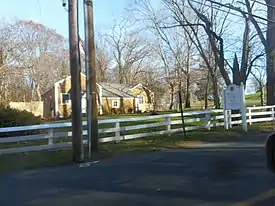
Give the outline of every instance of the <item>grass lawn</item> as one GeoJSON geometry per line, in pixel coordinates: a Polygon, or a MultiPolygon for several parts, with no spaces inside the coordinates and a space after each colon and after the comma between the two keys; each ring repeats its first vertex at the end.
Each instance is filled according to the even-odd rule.
{"type": "MultiPolygon", "coordinates": [[[[223,127],[214,128],[209,131],[204,129],[187,132],[188,139],[184,138],[182,133],[172,134],[171,136],[165,135],[143,138],[115,143],[106,143],[101,145],[101,149],[100,156],[103,158],[108,158],[116,156],[142,153],[155,151],[170,148],[184,148],[191,144],[199,144],[203,142],[214,142],[237,141],[244,137],[240,127],[235,127],[229,131],[224,131],[223,127]]],[[[71,148],[66,150],[46,151],[25,153],[9,155],[4,155],[0,156],[0,172],[26,168],[35,168],[43,166],[52,166],[71,163],[72,157],[72,152],[71,148]]],[[[275,126],[273,123],[263,123],[259,124],[254,124],[248,127],[249,133],[262,132],[271,132],[275,126]]]]}
{"type": "MultiPolygon", "coordinates": [[[[104,119],[126,118],[131,118],[141,116],[147,116],[151,114],[149,113],[139,113],[135,114],[121,114],[107,115],[99,116],[99,120],[104,119]]],[[[260,106],[260,94],[258,91],[258,93],[246,95],[246,105],[249,106],[247,107],[257,105],[255,106],[260,106]]],[[[200,111],[205,110],[203,109],[204,103],[204,101],[199,101],[191,104],[191,108],[185,108],[184,111],[185,112],[200,111]]],[[[176,113],[176,111],[162,111],[157,113],[161,114],[167,114],[176,113]]],[[[213,109],[214,103],[214,102],[209,100],[208,103],[208,109],[213,109]]],[[[51,123],[55,122],[67,122],[72,120],[70,119],[63,119],[65,120],[61,120],[55,121],[57,120],[51,121],[50,120],[51,123]]],[[[83,117],[83,120],[85,121],[88,119],[85,117],[83,117]]]]}
{"type": "MultiPolygon", "coordinates": [[[[260,104],[260,92],[257,92],[257,93],[246,95],[246,102],[247,106],[252,106],[254,105],[259,106],[260,104]]],[[[265,93],[266,95],[266,92],[265,93]]],[[[266,97],[265,98],[266,100],[266,97]]]]}
{"type": "MultiPolygon", "coordinates": [[[[242,137],[243,135],[240,128],[236,127],[229,131],[224,131],[223,127],[214,128],[209,131],[204,129],[188,132],[188,140],[185,139],[181,133],[170,135],[172,136],[165,135],[143,138],[115,143],[107,143],[101,145],[101,155],[104,157],[113,157],[113,156],[153,151],[165,148],[170,148],[185,147],[191,144],[199,144],[202,142],[213,142],[236,141],[242,137]]],[[[43,166],[58,165],[71,162],[72,156],[72,152],[69,148],[68,150],[46,151],[25,153],[9,155],[0,155],[0,171],[4,171],[25,168],[33,168],[43,166]]],[[[275,124],[271,123],[259,123],[249,126],[249,132],[268,132],[272,131],[275,124]]],[[[47,144],[47,140],[35,141],[10,144],[4,144],[0,145],[0,148],[8,148],[17,146],[25,146],[47,144]]],[[[163,121],[164,119],[160,118],[156,119],[132,122],[123,122],[120,126],[124,126],[153,123],[163,121]]],[[[119,115],[101,116],[100,119],[129,118],[133,117],[151,115],[147,113],[147,114],[134,114],[119,115]]],[[[251,106],[258,103],[259,105],[259,94],[246,95],[247,105],[251,106]]],[[[143,129],[142,132],[151,132],[153,131],[164,130],[165,126],[161,126],[163,127],[143,129]]],[[[194,126],[203,125],[207,122],[202,121],[198,122],[186,123],[186,126],[194,126]]],[[[132,131],[121,132],[121,135],[140,133],[141,130],[130,130],[132,131]]],[[[107,128],[114,127],[114,124],[100,124],[98,128],[107,128]]],[[[198,102],[191,110],[197,109],[202,110],[203,101],[201,106],[198,102]]],[[[100,135],[101,138],[110,136],[114,136],[114,133],[100,135]]],[[[204,115],[197,115],[194,117],[185,117],[185,120],[192,118],[204,117],[204,115]]],[[[182,126],[180,125],[172,125],[172,129],[179,128],[182,126]]],[[[65,138],[58,141],[70,141],[70,138],[65,138]]],[[[175,117],[171,120],[180,120],[180,117],[175,117]]],[[[162,112],[162,114],[169,113],[175,113],[173,112],[162,112]]],[[[209,101],[209,106],[212,104],[209,101]]]]}
{"type": "MultiPolygon", "coordinates": [[[[261,102],[260,101],[260,92],[256,92],[258,93],[250,94],[246,95],[246,104],[248,107],[256,105],[256,106],[260,106],[261,102]]],[[[202,109],[204,105],[204,101],[199,102],[199,101],[197,102],[192,104],[191,107],[192,107],[191,109],[187,109],[187,111],[190,110],[202,110],[202,109]]],[[[208,105],[210,109],[211,108],[214,106],[214,102],[212,101],[208,101],[208,105]]]]}

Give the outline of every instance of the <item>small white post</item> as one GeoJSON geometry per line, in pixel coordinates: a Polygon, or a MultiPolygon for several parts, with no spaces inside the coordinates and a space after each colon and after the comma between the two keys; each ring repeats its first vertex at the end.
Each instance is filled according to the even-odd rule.
{"type": "Polygon", "coordinates": [[[243,131],[246,132],[247,132],[247,128],[246,115],[246,110],[245,95],[244,86],[242,82],[240,86],[241,100],[241,107],[242,123],[243,131]]]}
{"type": "Polygon", "coordinates": [[[249,125],[252,125],[252,115],[251,108],[248,108],[248,113],[249,117],[248,115],[249,121],[249,125]]]}
{"type": "Polygon", "coordinates": [[[274,121],[274,107],[271,108],[271,113],[272,121],[274,121]]]}
{"type": "Polygon", "coordinates": [[[227,115],[228,121],[228,127],[231,128],[232,128],[232,111],[230,110],[228,110],[228,117],[227,115]]]}
{"type": "Polygon", "coordinates": [[[166,125],[166,129],[169,136],[171,135],[171,117],[167,117],[165,118],[166,120],[165,119],[166,124],[164,125],[166,125]]]}
{"type": "Polygon", "coordinates": [[[222,92],[223,107],[224,122],[224,127],[227,131],[228,129],[228,115],[227,111],[225,107],[226,102],[224,101],[226,101],[225,98],[225,87],[222,92]]]}
{"type": "Polygon", "coordinates": [[[205,117],[206,119],[206,126],[205,126],[207,130],[210,130],[211,128],[211,124],[210,126],[211,122],[211,117],[210,113],[206,113],[205,117]]]}
{"type": "Polygon", "coordinates": [[[99,89],[99,97],[100,111],[100,115],[104,114],[103,113],[103,104],[102,91],[102,86],[100,86],[99,89]]]}
{"type": "Polygon", "coordinates": [[[116,141],[118,144],[120,141],[120,122],[118,121],[117,120],[115,125],[116,131],[115,133],[116,141]]]}
{"type": "Polygon", "coordinates": [[[224,127],[227,131],[229,129],[228,122],[228,114],[227,110],[224,110],[223,115],[224,113],[224,127]]]}
{"type": "Polygon", "coordinates": [[[52,145],[53,144],[53,140],[54,134],[53,128],[52,128],[48,130],[48,137],[49,135],[48,141],[48,145],[52,145]]]}

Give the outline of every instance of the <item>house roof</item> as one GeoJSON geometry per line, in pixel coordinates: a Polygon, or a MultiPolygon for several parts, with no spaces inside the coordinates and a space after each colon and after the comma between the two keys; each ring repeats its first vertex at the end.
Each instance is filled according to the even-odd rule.
{"type": "Polygon", "coordinates": [[[119,84],[107,83],[100,83],[100,85],[102,88],[102,96],[105,97],[119,97],[130,98],[134,98],[135,96],[130,93],[130,90],[134,87],[130,85],[119,84]]]}
{"type": "MultiPolygon", "coordinates": [[[[125,84],[107,83],[98,83],[98,84],[102,89],[102,96],[105,97],[117,97],[132,98],[136,97],[132,94],[131,95],[131,90],[142,84],[127,85],[125,84]]],[[[55,85],[59,84],[71,78],[71,76],[69,76],[57,82],[56,81],[55,85]]],[[[42,96],[48,91],[54,87],[52,87],[42,94],[42,96]]],[[[81,75],[85,76],[85,74],[81,73],[81,75]]],[[[70,88],[69,93],[71,90],[70,88]]],[[[81,91],[84,92],[86,91],[81,91]]]]}

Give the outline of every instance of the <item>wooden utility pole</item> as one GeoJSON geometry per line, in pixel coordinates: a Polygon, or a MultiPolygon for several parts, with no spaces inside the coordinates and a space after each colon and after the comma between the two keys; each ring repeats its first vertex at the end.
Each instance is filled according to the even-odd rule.
{"type": "Polygon", "coordinates": [[[91,135],[91,149],[92,153],[97,152],[98,152],[99,148],[98,129],[98,118],[97,97],[97,85],[96,72],[95,65],[96,67],[95,54],[94,32],[93,6],[93,1],[91,0],[84,0],[84,3],[86,7],[86,22],[88,41],[86,45],[87,45],[86,52],[88,52],[87,58],[88,64],[87,64],[89,71],[89,83],[90,89],[91,105],[91,114],[90,125],[87,125],[90,127],[91,135]]]}
{"type": "Polygon", "coordinates": [[[71,91],[72,113],[72,134],[73,156],[73,160],[77,162],[83,161],[83,144],[82,133],[82,129],[81,96],[82,98],[81,91],[80,67],[79,60],[80,59],[79,52],[79,46],[78,23],[78,0],[69,0],[68,6],[69,22],[69,32],[70,54],[70,62],[71,84],[71,91]]]}
{"type": "Polygon", "coordinates": [[[275,21],[274,15],[275,5],[275,0],[268,0],[270,1],[266,1],[268,5],[267,6],[267,19],[269,20],[267,23],[266,45],[266,54],[267,74],[267,81],[266,85],[267,93],[267,105],[274,105],[275,103],[275,83],[274,85],[275,79],[275,37],[274,39],[275,31],[275,23],[272,21],[275,21]]]}
{"type": "Polygon", "coordinates": [[[180,109],[181,114],[182,126],[184,137],[187,138],[185,127],[185,124],[184,117],[182,103],[183,105],[182,98],[182,93],[180,89],[178,92],[179,97],[180,109]]]}

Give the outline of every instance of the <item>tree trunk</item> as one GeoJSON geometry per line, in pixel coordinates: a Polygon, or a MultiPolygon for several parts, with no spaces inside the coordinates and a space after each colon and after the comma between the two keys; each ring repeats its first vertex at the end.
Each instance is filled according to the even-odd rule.
{"type": "Polygon", "coordinates": [[[243,36],[243,43],[242,54],[242,58],[240,72],[240,79],[239,81],[244,83],[245,85],[246,81],[247,71],[249,58],[250,50],[250,20],[245,15],[245,22],[246,20],[245,27],[245,28],[243,36]]]}
{"type": "Polygon", "coordinates": [[[170,103],[169,110],[172,110],[174,103],[174,85],[172,84],[170,84],[170,86],[171,92],[170,90],[171,94],[170,99],[170,103]]]}
{"type": "Polygon", "coordinates": [[[191,108],[190,93],[190,75],[189,73],[185,76],[187,77],[186,82],[186,88],[185,103],[185,108],[191,108]]]}
{"type": "Polygon", "coordinates": [[[263,86],[264,85],[260,84],[260,96],[261,106],[264,106],[264,91],[263,86]]]}
{"type": "Polygon", "coordinates": [[[205,100],[204,107],[205,109],[208,108],[208,92],[210,81],[210,74],[208,70],[207,75],[206,89],[205,92],[205,100]]]}
{"type": "Polygon", "coordinates": [[[8,88],[8,84],[6,81],[4,84],[4,96],[5,102],[8,102],[8,91],[9,93],[8,88]]]}
{"type": "Polygon", "coordinates": [[[36,92],[38,101],[41,101],[42,100],[41,95],[40,89],[39,85],[36,85],[36,92]]]}
{"type": "Polygon", "coordinates": [[[124,78],[124,74],[123,67],[121,61],[120,61],[118,65],[118,74],[119,82],[118,80],[119,84],[123,84],[124,78]]]}
{"type": "Polygon", "coordinates": [[[216,76],[214,76],[213,83],[213,89],[214,101],[214,105],[216,109],[220,109],[220,100],[219,96],[218,85],[216,76]]]}
{"type": "Polygon", "coordinates": [[[213,85],[213,91],[214,101],[214,105],[216,109],[220,109],[220,104],[219,91],[217,78],[215,73],[213,72],[211,72],[211,77],[213,85]]]}

